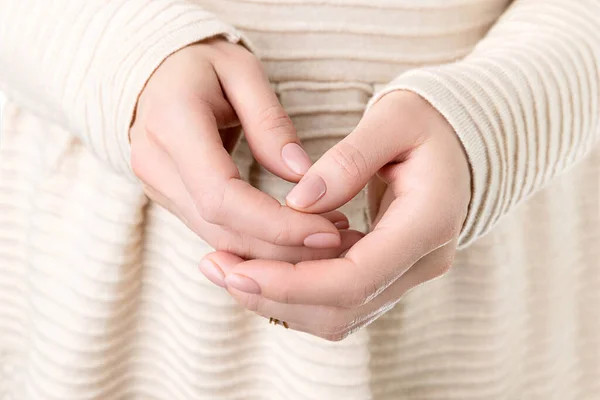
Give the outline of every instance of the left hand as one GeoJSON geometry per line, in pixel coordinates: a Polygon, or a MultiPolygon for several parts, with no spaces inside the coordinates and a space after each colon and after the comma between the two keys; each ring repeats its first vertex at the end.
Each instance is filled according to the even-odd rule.
{"type": "Polygon", "coordinates": [[[466,216],[471,194],[469,165],[461,144],[451,126],[433,107],[416,94],[404,90],[386,94],[365,115],[355,130],[325,154],[307,173],[287,197],[287,205],[303,212],[322,213],[333,210],[352,199],[374,176],[378,176],[386,185],[373,230],[352,247],[343,258],[303,262],[296,264],[266,260],[244,260],[230,253],[218,252],[208,254],[202,262],[219,267],[225,275],[227,290],[243,306],[263,316],[285,321],[291,329],[302,331],[330,340],[340,340],[357,329],[370,323],[392,307],[409,290],[448,271],[454,259],[459,235],[466,216]]]}

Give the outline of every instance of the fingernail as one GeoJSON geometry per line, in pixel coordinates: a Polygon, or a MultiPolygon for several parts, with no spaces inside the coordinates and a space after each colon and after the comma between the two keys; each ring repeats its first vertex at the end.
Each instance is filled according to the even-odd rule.
{"type": "Polygon", "coordinates": [[[339,236],[335,234],[331,233],[317,233],[309,236],[305,238],[304,243],[305,247],[318,248],[335,248],[340,246],[341,240],[339,236]]]}
{"type": "Polygon", "coordinates": [[[323,179],[316,175],[310,175],[302,179],[292,190],[287,196],[286,200],[289,205],[299,208],[306,208],[312,205],[321,198],[322,198],[326,191],[326,185],[323,179]]]}
{"type": "Polygon", "coordinates": [[[344,220],[336,222],[333,224],[337,227],[336,228],[340,230],[349,229],[350,225],[348,221],[347,220],[344,220]]]}
{"type": "Polygon", "coordinates": [[[227,286],[249,294],[261,294],[261,289],[257,282],[250,278],[242,275],[236,274],[232,274],[225,277],[225,282],[227,286]]]}
{"type": "Polygon", "coordinates": [[[312,161],[304,150],[301,146],[295,143],[289,143],[283,147],[281,155],[284,162],[290,170],[299,175],[303,175],[309,170],[312,165],[312,161]]]}
{"type": "Polygon", "coordinates": [[[224,279],[225,275],[221,269],[213,262],[209,260],[202,260],[198,266],[200,270],[205,276],[209,280],[216,285],[224,288],[226,287],[224,279]]]}

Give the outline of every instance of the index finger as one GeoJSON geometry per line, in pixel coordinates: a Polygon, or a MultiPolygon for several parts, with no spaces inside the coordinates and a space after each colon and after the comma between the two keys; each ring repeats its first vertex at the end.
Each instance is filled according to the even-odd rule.
{"type": "Polygon", "coordinates": [[[237,265],[226,279],[227,284],[233,287],[241,281],[248,278],[255,281],[263,297],[280,303],[348,307],[355,307],[367,303],[392,284],[424,256],[439,247],[436,233],[432,231],[438,226],[435,222],[438,216],[431,204],[424,203],[415,198],[411,209],[406,202],[398,201],[392,204],[373,232],[369,233],[354,246],[350,250],[344,258],[304,262],[295,265],[276,261],[251,260],[237,265]]]}
{"type": "Polygon", "coordinates": [[[254,157],[265,169],[283,179],[293,182],[297,182],[313,163],[302,147],[291,119],[281,105],[259,60],[250,53],[237,47],[233,56],[215,57],[214,62],[215,69],[224,92],[235,111],[243,127],[245,136],[254,157]]]}
{"type": "Polygon", "coordinates": [[[188,192],[201,216],[208,222],[227,227],[239,232],[274,244],[294,246],[305,245],[309,247],[326,248],[338,247],[341,241],[338,229],[328,220],[322,216],[302,213],[281,205],[277,200],[240,179],[239,172],[233,161],[222,144],[214,115],[205,102],[199,101],[192,109],[179,107],[171,119],[170,128],[177,133],[177,140],[165,140],[162,145],[174,163],[188,192]]]}

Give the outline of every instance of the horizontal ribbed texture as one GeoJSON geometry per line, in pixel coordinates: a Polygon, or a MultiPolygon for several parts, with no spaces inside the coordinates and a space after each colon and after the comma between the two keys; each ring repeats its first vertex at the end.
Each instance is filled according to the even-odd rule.
{"type": "Polygon", "coordinates": [[[593,0],[572,2],[567,0],[530,0],[517,2],[503,17],[501,21],[465,60],[452,64],[409,71],[398,78],[375,97],[374,101],[393,90],[406,89],[420,94],[442,113],[452,125],[460,138],[469,157],[473,175],[473,199],[461,239],[461,245],[465,246],[492,229],[498,220],[522,200],[546,185],[551,178],[582,158],[600,138],[600,2],[593,0]]]}
{"type": "Polygon", "coordinates": [[[8,96],[39,114],[78,134],[82,140],[101,159],[107,162],[118,172],[134,178],[130,168],[128,134],[138,96],[150,75],[167,56],[186,45],[217,35],[223,35],[235,43],[241,39],[235,28],[225,24],[198,6],[182,0],[138,0],[84,1],[62,0],[43,1],[39,0],[4,1],[0,10],[0,88],[8,96]]]}
{"type": "MultiPolygon", "coordinates": [[[[348,399],[405,400],[595,400],[600,398],[600,246],[600,149],[597,145],[585,160],[598,118],[596,74],[598,39],[588,28],[598,15],[586,2],[517,1],[483,41],[487,32],[509,6],[509,0],[306,0],[96,1],[0,0],[0,80],[11,98],[2,127],[0,154],[0,399],[37,400],[215,400],[348,399]],[[228,295],[202,277],[196,264],[210,248],[167,212],[146,200],[140,187],[126,178],[126,127],[140,87],[163,58],[185,44],[220,30],[234,41],[240,36],[232,26],[240,29],[262,59],[276,91],[312,158],[317,158],[355,128],[372,96],[404,85],[425,95],[453,124],[468,149],[477,187],[467,230],[469,239],[487,231],[504,213],[513,209],[489,234],[459,253],[453,269],[444,277],[412,291],[400,303],[373,324],[337,344],[277,328],[238,307],[228,295]],[[576,159],[582,162],[567,174],[548,181],[576,159]],[[569,98],[563,94],[576,76],[577,92],[569,98]],[[547,46],[550,25],[561,28],[547,46]],[[518,202],[549,183],[545,188],[517,207],[518,202]]],[[[291,187],[257,166],[243,140],[235,155],[242,177],[281,200],[291,187]]],[[[367,229],[367,196],[363,191],[343,209],[357,229],[367,229]]]]}

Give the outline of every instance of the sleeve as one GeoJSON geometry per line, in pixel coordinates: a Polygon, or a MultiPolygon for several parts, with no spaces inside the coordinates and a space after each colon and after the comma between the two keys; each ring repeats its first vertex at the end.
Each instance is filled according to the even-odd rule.
{"type": "Polygon", "coordinates": [[[0,0],[0,88],[13,102],[57,123],[77,135],[88,148],[117,171],[132,177],[129,160],[128,132],[139,95],[147,80],[164,59],[174,52],[190,44],[219,34],[235,43],[242,39],[237,31],[197,5],[185,0],[0,0]]]}
{"type": "Polygon", "coordinates": [[[370,106],[389,91],[404,89],[415,92],[424,98],[448,120],[463,144],[471,166],[473,192],[469,211],[460,239],[460,246],[464,247],[490,230],[500,218],[521,201],[540,189],[553,177],[584,157],[600,136],[600,0],[516,0],[466,59],[451,64],[417,69],[404,73],[371,99],[370,106]]]}

